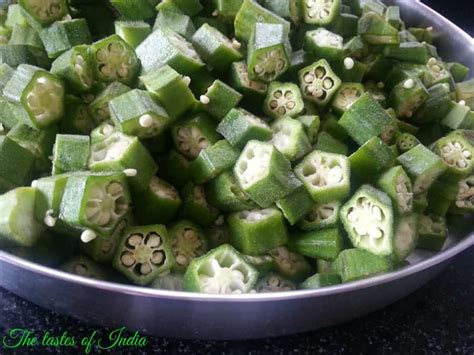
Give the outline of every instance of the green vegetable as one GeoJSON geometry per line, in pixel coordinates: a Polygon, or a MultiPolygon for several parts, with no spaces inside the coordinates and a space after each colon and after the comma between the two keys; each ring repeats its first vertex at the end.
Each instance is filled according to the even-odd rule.
{"type": "Polygon", "coordinates": [[[331,229],[325,229],[307,232],[300,235],[292,236],[289,243],[289,249],[307,257],[332,261],[334,261],[342,250],[343,248],[343,238],[338,229],[336,227],[331,229]]]}

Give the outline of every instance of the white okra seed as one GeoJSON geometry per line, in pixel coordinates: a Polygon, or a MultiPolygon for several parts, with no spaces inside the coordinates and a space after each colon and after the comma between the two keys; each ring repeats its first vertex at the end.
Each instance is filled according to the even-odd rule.
{"type": "Polygon", "coordinates": [[[219,11],[217,9],[213,11],[212,14],[213,17],[217,17],[219,15],[219,11]]]}
{"type": "Polygon", "coordinates": [[[232,47],[235,49],[240,49],[242,45],[241,44],[241,43],[234,38],[233,40],[232,38],[232,47]]]}
{"type": "Polygon", "coordinates": [[[139,122],[140,126],[144,128],[148,128],[152,126],[154,121],[152,116],[148,114],[144,114],[139,118],[139,122]]]}
{"type": "Polygon", "coordinates": [[[210,101],[209,97],[205,95],[201,95],[200,98],[200,102],[205,105],[209,104],[210,102],[210,101]]]}
{"type": "Polygon", "coordinates": [[[352,70],[354,68],[355,64],[354,60],[352,58],[348,57],[344,59],[344,65],[347,70],[352,70]]]}
{"type": "Polygon", "coordinates": [[[52,228],[53,227],[56,225],[57,219],[52,216],[54,212],[52,211],[54,210],[48,210],[45,215],[44,220],[45,225],[52,228]]]}
{"type": "Polygon", "coordinates": [[[126,169],[122,172],[128,177],[133,177],[137,176],[137,172],[138,173],[136,169],[126,169]]]}
{"type": "Polygon", "coordinates": [[[413,79],[407,79],[404,83],[404,85],[403,83],[405,89],[411,89],[413,88],[415,83],[413,79]]]}
{"type": "Polygon", "coordinates": [[[429,59],[428,63],[429,65],[433,65],[437,63],[437,59],[433,57],[429,59]]]}
{"type": "Polygon", "coordinates": [[[88,243],[96,239],[97,238],[97,234],[92,230],[88,229],[81,234],[81,241],[85,243],[88,243]]]}
{"type": "Polygon", "coordinates": [[[184,76],[183,79],[183,83],[184,81],[185,85],[189,86],[191,82],[191,78],[188,76],[184,76]]]}
{"type": "Polygon", "coordinates": [[[460,102],[459,100],[459,105],[464,106],[466,106],[466,104],[465,100],[461,100],[460,102]]]}

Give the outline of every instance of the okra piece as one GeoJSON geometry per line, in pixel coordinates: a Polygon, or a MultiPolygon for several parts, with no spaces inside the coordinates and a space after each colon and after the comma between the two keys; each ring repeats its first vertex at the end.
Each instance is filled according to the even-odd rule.
{"type": "Polygon", "coordinates": [[[300,70],[299,75],[300,87],[303,94],[304,98],[322,107],[327,106],[341,85],[341,81],[333,71],[328,62],[324,59],[300,70]]]}
{"type": "Polygon", "coordinates": [[[418,214],[412,213],[399,217],[395,222],[393,245],[393,250],[394,252],[392,257],[395,262],[401,262],[407,258],[413,251],[416,247],[418,243],[418,226],[419,218],[418,214]]]}
{"type": "Polygon", "coordinates": [[[125,230],[122,238],[118,244],[113,262],[113,267],[134,283],[140,285],[146,285],[150,283],[161,274],[168,271],[173,267],[175,262],[171,244],[171,240],[165,227],[161,225],[149,225],[151,226],[130,227],[125,230]]]}
{"type": "Polygon", "coordinates": [[[146,74],[155,70],[163,65],[167,64],[180,73],[188,75],[197,72],[205,66],[201,58],[192,45],[184,38],[178,34],[166,28],[158,28],[147,37],[136,49],[136,53],[142,65],[142,74],[146,74]]]}
{"type": "MultiPolygon", "coordinates": [[[[181,10],[189,16],[193,16],[197,14],[203,10],[203,7],[200,0],[173,0],[173,3],[178,6],[181,10]]],[[[159,11],[161,6],[164,2],[165,4],[166,0],[159,4],[157,8],[159,11]]]]}
{"type": "Polygon", "coordinates": [[[311,266],[307,260],[303,256],[293,252],[289,251],[284,245],[273,250],[269,253],[273,258],[276,271],[281,275],[291,281],[299,282],[303,280],[308,277],[311,273],[311,266]]]}
{"type": "Polygon", "coordinates": [[[349,136],[345,129],[339,124],[338,120],[339,118],[331,113],[329,113],[322,117],[322,131],[327,133],[338,140],[345,141],[349,136]]]}
{"type": "Polygon", "coordinates": [[[85,19],[71,19],[73,20],[57,21],[50,26],[40,31],[40,36],[49,58],[56,58],[63,53],[78,45],[83,45],[90,44],[92,40],[87,23],[85,19]]]}
{"type": "Polygon", "coordinates": [[[1,65],[0,63],[0,89],[3,93],[4,86],[5,87],[8,82],[12,77],[14,73],[14,69],[7,64],[6,63],[2,63],[1,65]]]}
{"type": "Polygon", "coordinates": [[[470,71],[470,69],[466,66],[460,63],[454,62],[450,63],[448,63],[448,68],[453,78],[456,83],[459,83],[465,80],[470,71]]]}
{"type": "Polygon", "coordinates": [[[91,143],[92,144],[102,141],[111,136],[113,133],[118,132],[117,128],[109,121],[105,121],[105,122],[98,126],[90,133],[91,143]]]}
{"type": "MultiPolygon", "coordinates": [[[[29,26],[16,25],[10,30],[6,30],[11,32],[10,40],[2,44],[19,45],[25,45],[33,55],[36,59],[39,65],[43,66],[48,66],[50,63],[42,41],[39,34],[36,30],[29,26]]],[[[8,35],[8,33],[4,33],[5,30],[0,25],[0,38],[3,36],[8,35]]]]}
{"type": "Polygon", "coordinates": [[[175,273],[165,273],[157,278],[151,283],[151,287],[155,289],[160,289],[174,291],[183,291],[183,275],[175,273]]]}
{"type": "Polygon", "coordinates": [[[263,106],[264,113],[273,118],[288,117],[295,117],[302,113],[304,109],[304,104],[300,90],[296,84],[289,83],[271,82],[263,106]]]}
{"type": "Polygon", "coordinates": [[[345,55],[345,51],[343,43],[343,37],[335,33],[329,31],[322,27],[315,30],[306,32],[305,37],[305,42],[304,47],[306,52],[311,54],[315,58],[323,58],[329,61],[336,61],[343,60],[345,55]]]}
{"type": "Polygon", "coordinates": [[[210,204],[223,212],[236,212],[255,208],[256,204],[245,194],[239,186],[232,172],[224,172],[208,183],[205,188],[207,198],[210,204]]]}
{"type": "Polygon", "coordinates": [[[109,109],[112,120],[117,128],[123,133],[143,139],[156,137],[163,133],[171,124],[173,121],[168,115],[164,108],[159,104],[154,96],[150,92],[136,89],[128,92],[113,99],[109,103],[109,109]]]}
{"type": "Polygon", "coordinates": [[[90,278],[98,280],[105,280],[109,279],[106,271],[98,264],[92,260],[87,257],[83,256],[78,256],[69,260],[60,266],[60,270],[75,275],[87,278],[90,278]]]}
{"type": "Polygon", "coordinates": [[[184,186],[191,181],[191,175],[189,167],[190,163],[188,159],[184,156],[173,149],[170,150],[160,163],[161,168],[160,172],[160,176],[168,181],[173,181],[174,185],[180,188],[184,186]]]}
{"type": "Polygon", "coordinates": [[[216,133],[216,126],[214,121],[205,115],[197,115],[185,121],[179,122],[172,127],[172,135],[175,146],[179,153],[183,154],[185,157],[193,160],[197,158],[202,150],[207,148],[217,142],[220,138],[218,133],[216,133]]]}
{"type": "Polygon", "coordinates": [[[117,11],[118,11],[122,18],[133,21],[144,20],[148,19],[154,16],[156,12],[154,7],[156,3],[155,1],[145,0],[110,0],[110,2],[117,11]]]}
{"type": "Polygon", "coordinates": [[[82,93],[90,90],[94,83],[94,75],[89,55],[89,46],[84,45],[80,45],[70,49],[59,56],[53,63],[51,69],[51,73],[56,75],[60,78],[65,81],[66,87],[73,92],[82,93]]]}
{"type": "Polygon", "coordinates": [[[330,153],[338,154],[347,156],[348,152],[348,148],[346,144],[339,140],[334,138],[329,134],[323,131],[318,136],[316,144],[314,145],[314,149],[325,152],[330,153]]]}
{"type": "Polygon", "coordinates": [[[451,110],[449,112],[441,121],[442,125],[449,130],[466,129],[474,129],[474,117],[472,111],[470,111],[470,107],[466,106],[464,102],[457,103],[453,102],[451,106],[451,110]]]}
{"type": "Polygon", "coordinates": [[[203,256],[208,250],[208,241],[204,233],[200,227],[189,221],[181,220],[172,225],[169,229],[169,234],[172,248],[175,259],[175,264],[172,271],[177,272],[184,273],[193,259],[203,256]]]}
{"type": "Polygon", "coordinates": [[[180,197],[176,188],[169,183],[153,175],[147,189],[134,195],[135,206],[134,207],[138,221],[143,224],[149,224],[156,223],[165,224],[171,221],[177,214],[182,202],[180,197]]]}
{"type": "Polygon", "coordinates": [[[248,255],[252,255],[256,256],[264,254],[280,246],[285,245],[288,241],[288,233],[284,222],[284,218],[281,212],[275,208],[266,208],[268,209],[242,211],[231,214],[227,219],[229,226],[231,237],[231,243],[241,252],[248,255]]]}
{"type": "Polygon", "coordinates": [[[333,274],[332,267],[333,262],[328,261],[320,259],[318,260],[316,260],[316,264],[317,272],[320,274],[324,275],[333,274]]]}
{"type": "Polygon", "coordinates": [[[401,215],[411,213],[413,209],[413,187],[410,179],[404,170],[401,166],[397,166],[390,169],[379,177],[377,181],[377,187],[388,195],[392,200],[393,205],[396,212],[401,215]]]}
{"type": "Polygon", "coordinates": [[[192,261],[184,276],[183,288],[187,291],[214,294],[240,294],[250,292],[255,286],[258,276],[258,272],[245,260],[243,256],[239,253],[231,246],[226,244],[214,249],[207,254],[192,261]]]}
{"type": "Polygon", "coordinates": [[[110,83],[118,81],[128,85],[133,84],[137,77],[140,71],[140,61],[133,48],[128,45],[119,35],[113,35],[96,42],[90,46],[90,54],[96,79],[105,83],[110,83]]]}
{"type": "Polygon", "coordinates": [[[259,273],[261,275],[269,273],[273,268],[273,259],[270,255],[266,254],[268,255],[255,256],[245,255],[244,257],[246,261],[256,269],[259,273]]]}
{"type": "Polygon", "coordinates": [[[303,115],[305,116],[300,116],[296,118],[303,126],[303,128],[305,132],[310,143],[310,144],[314,144],[317,140],[321,125],[321,121],[319,116],[317,115],[303,115]]]}
{"type": "Polygon", "coordinates": [[[389,24],[398,29],[401,29],[404,24],[401,18],[400,12],[400,8],[397,6],[388,6],[385,12],[385,17],[389,24]]]}
{"type": "Polygon", "coordinates": [[[431,57],[428,61],[426,65],[433,79],[432,84],[446,83],[453,87],[454,87],[454,81],[448,68],[446,64],[440,60],[436,59],[435,57],[431,57]]]}
{"type": "Polygon", "coordinates": [[[302,13],[303,17],[303,21],[308,24],[321,26],[324,27],[332,24],[337,21],[340,15],[341,9],[341,0],[330,0],[324,1],[302,0],[301,3],[302,13]]]}
{"type": "Polygon", "coordinates": [[[88,173],[69,176],[64,191],[59,210],[59,219],[75,230],[81,236],[81,240],[86,243],[95,239],[98,235],[107,236],[111,235],[119,223],[129,211],[131,200],[127,182],[123,173],[106,173],[100,174],[88,173]]]}
{"type": "Polygon", "coordinates": [[[342,281],[340,276],[336,274],[315,274],[304,281],[300,286],[302,289],[306,289],[308,290],[313,289],[317,289],[325,287],[334,286],[340,284],[342,281]]]}
{"type": "Polygon", "coordinates": [[[295,173],[301,180],[310,194],[314,202],[321,204],[345,198],[349,195],[350,187],[350,168],[348,158],[342,155],[335,154],[318,151],[315,151],[310,154],[299,164],[295,167],[295,173]]]}
{"type": "Polygon", "coordinates": [[[236,37],[241,40],[248,43],[254,29],[258,23],[267,24],[277,24],[283,26],[283,30],[287,35],[290,31],[290,23],[284,19],[270,11],[266,9],[255,1],[251,0],[245,0],[236,15],[234,22],[234,26],[236,37]]]}
{"type": "Polygon", "coordinates": [[[385,84],[382,82],[376,83],[373,81],[369,81],[364,84],[364,85],[366,92],[370,93],[373,98],[383,107],[385,108],[386,107],[387,97],[388,96],[384,90],[383,89],[385,84]]]}
{"type": "Polygon", "coordinates": [[[391,271],[393,266],[389,258],[375,255],[364,250],[356,249],[349,249],[341,252],[339,256],[333,264],[332,267],[332,271],[340,275],[343,283],[354,281],[366,278],[391,271]]]}
{"type": "Polygon", "coordinates": [[[397,137],[397,141],[396,142],[398,150],[403,154],[404,153],[412,149],[421,143],[413,134],[407,133],[403,133],[397,137]]]}
{"type": "Polygon", "coordinates": [[[362,36],[363,40],[367,43],[373,45],[383,45],[398,44],[400,43],[398,30],[394,27],[381,15],[374,12],[367,12],[360,18],[359,23],[358,30],[358,34],[362,36]]]}
{"type": "Polygon", "coordinates": [[[0,209],[2,212],[0,216],[0,245],[5,246],[21,246],[30,247],[36,244],[40,237],[44,229],[41,223],[38,223],[35,218],[35,202],[38,192],[35,188],[27,187],[22,187],[10,191],[4,195],[0,195],[0,209]]]}
{"type": "Polygon", "coordinates": [[[191,163],[190,168],[191,174],[196,183],[201,184],[208,182],[223,172],[232,168],[239,157],[240,151],[233,147],[225,140],[221,140],[201,151],[198,157],[191,163]]]}
{"type": "Polygon", "coordinates": [[[429,97],[421,107],[417,110],[415,114],[410,120],[414,122],[420,124],[430,122],[438,122],[444,118],[449,114],[453,107],[452,101],[450,95],[450,88],[448,84],[444,83],[440,84],[436,84],[428,89],[429,97]]]}
{"type": "Polygon", "coordinates": [[[435,180],[443,174],[446,170],[446,166],[442,159],[423,145],[419,144],[412,149],[401,155],[397,159],[398,163],[403,167],[412,180],[414,195],[418,195],[423,193],[429,189],[435,180]]]}
{"type": "Polygon", "coordinates": [[[296,178],[291,180],[295,187],[295,190],[285,197],[277,201],[276,202],[277,207],[281,210],[286,219],[290,224],[290,225],[294,225],[309,212],[312,207],[314,203],[311,196],[307,190],[302,182],[296,178]]]}
{"type": "Polygon", "coordinates": [[[320,259],[334,261],[342,250],[343,248],[343,238],[337,227],[329,229],[325,229],[307,232],[297,235],[291,237],[288,246],[290,250],[310,258],[320,259]]]}
{"type": "Polygon", "coordinates": [[[354,141],[360,145],[364,145],[368,141],[373,138],[380,135],[388,125],[392,124],[392,119],[388,114],[373,97],[369,93],[365,93],[348,108],[338,122],[347,132],[354,141]]]}
{"type": "Polygon", "coordinates": [[[152,31],[151,26],[147,23],[143,21],[115,21],[115,33],[121,37],[128,45],[135,49],[141,43],[150,35],[152,31]]]}
{"type": "MultiPolygon", "coordinates": [[[[41,27],[45,27],[62,18],[68,14],[68,5],[66,0],[48,0],[39,2],[35,0],[20,0],[19,4],[24,11],[27,16],[27,20],[31,18],[41,27]]],[[[32,25],[29,20],[30,25],[32,25]]]]}
{"type": "Polygon", "coordinates": [[[408,28],[409,32],[414,35],[419,42],[425,42],[431,44],[433,41],[433,27],[421,28],[413,27],[408,28]]]}
{"type": "Polygon", "coordinates": [[[354,246],[380,256],[390,256],[393,252],[393,234],[394,214],[392,201],[388,195],[370,185],[363,185],[341,209],[340,217],[344,227],[351,241],[354,246]]]}
{"type": "Polygon", "coordinates": [[[298,223],[298,228],[304,231],[311,231],[323,229],[336,227],[339,221],[339,213],[341,206],[341,201],[331,201],[331,202],[320,204],[313,204],[311,209],[298,223]]]}
{"type": "Polygon", "coordinates": [[[429,54],[427,49],[424,45],[416,41],[411,42],[407,42],[401,43],[397,46],[386,46],[383,53],[386,57],[398,60],[399,61],[404,61],[412,63],[422,64],[426,64],[429,58],[429,54]]]}
{"type": "Polygon", "coordinates": [[[260,106],[265,96],[268,89],[268,84],[260,81],[251,80],[249,76],[248,68],[246,62],[234,62],[231,67],[230,78],[230,83],[233,88],[242,93],[244,101],[248,101],[249,105],[255,105],[260,106]]]}
{"type": "Polygon", "coordinates": [[[234,168],[234,173],[239,185],[248,196],[261,207],[265,208],[269,206],[273,203],[289,194],[294,187],[291,183],[292,175],[290,162],[270,143],[268,143],[252,140],[247,143],[234,168]]]}
{"type": "Polygon", "coordinates": [[[24,148],[8,136],[0,136],[0,164],[1,168],[0,175],[0,192],[5,192],[19,186],[23,186],[29,182],[34,164],[35,157],[30,151],[24,148]]]}
{"type": "Polygon", "coordinates": [[[216,120],[220,121],[228,114],[230,110],[237,107],[243,96],[237,91],[222,81],[220,80],[215,80],[211,86],[207,90],[205,94],[200,96],[200,101],[204,110],[212,116],[216,120]]]}
{"type": "Polygon", "coordinates": [[[376,176],[394,165],[396,156],[391,148],[384,143],[379,137],[374,137],[369,140],[350,156],[349,159],[351,170],[354,174],[356,176],[364,181],[369,181],[376,177],[376,176]]]}
{"type": "Polygon", "coordinates": [[[180,216],[185,219],[188,219],[204,227],[208,227],[214,223],[219,217],[219,211],[208,203],[205,191],[203,185],[196,185],[192,183],[189,183],[182,189],[181,194],[183,203],[180,212],[180,216]]]}
{"type": "Polygon", "coordinates": [[[134,189],[139,191],[147,188],[152,177],[156,174],[158,167],[154,160],[146,148],[137,137],[131,137],[120,132],[116,132],[104,140],[92,144],[89,160],[89,170],[96,172],[122,172],[126,174],[130,183],[134,189]]]}
{"type": "Polygon", "coordinates": [[[474,175],[470,175],[470,176],[462,180],[458,184],[458,193],[455,201],[452,208],[453,212],[461,212],[474,213],[474,175]]]}
{"type": "Polygon", "coordinates": [[[205,230],[207,236],[210,243],[210,250],[217,247],[230,242],[230,234],[228,226],[225,222],[225,219],[224,215],[220,215],[216,220],[213,225],[205,230]]]}
{"type": "Polygon", "coordinates": [[[249,77],[254,80],[259,80],[265,82],[270,82],[276,80],[286,72],[290,66],[291,54],[291,46],[289,42],[288,34],[283,25],[277,24],[257,23],[254,28],[248,44],[247,61],[249,77]]]}
{"type": "Polygon", "coordinates": [[[68,95],[65,99],[66,110],[65,111],[65,115],[61,121],[59,127],[59,131],[68,134],[78,134],[89,135],[95,129],[96,123],[93,118],[89,111],[88,106],[83,100],[74,96],[68,95]]]}
{"type": "Polygon", "coordinates": [[[57,77],[42,69],[29,65],[21,64],[17,69],[12,77],[4,89],[4,95],[6,99],[23,109],[27,118],[24,122],[38,129],[49,127],[60,120],[64,113],[64,87],[61,81],[57,77]]]}
{"type": "Polygon", "coordinates": [[[227,70],[233,62],[240,61],[243,57],[239,50],[241,45],[236,41],[232,41],[223,34],[217,29],[207,24],[203,24],[192,37],[191,41],[194,47],[204,61],[215,70],[219,72],[223,72],[227,70]]]}
{"type": "Polygon", "coordinates": [[[159,7],[160,8],[153,27],[153,30],[160,28],[167,28],[190,40],[196,29],[195,25],[190,17],[186,14],[172,1],[166,1],[160,4],[159,7]]]}
{"type": "Polygon", "coordinates": [[[459,187],[457,179],[449,180],[443,176],[435,181],[428,192],[427,197],[427,203],[428,205],[426,210],[439,216],[445,216],[449,210],[451,206],[456,200],[457,196],[459,192],[459,187]]]}
{"type": "Polygon", "coordinates": [[[358,83],[343,83],[340,87],[334,98],[332,102],[331,107],[336,113],[342,114],[356,102],[365,93],[365,89],[363,85],[358,83]]]}
{"type": "Polygon", "coordinates": [[[243,109],[239,108],[237,109],[233,108],[223,119],[219,124],[216,131],[221,134],[229,143],[237,148],[242,149],[251,140],[267,141],[271,139],[273,134],[271,128],[262,119],[243,109]]]}
{"type": "Polygon", "coordinates": [[[117,81],[110,84],[90,103],[89,108],[92,115],[98,123],[102,123],[110,118],[109,102],[114,98],[122,95],[130,91],[131,89],[130,87],[117,81]]]}
{"type": "Polygon", "coordinates": [[[426,89],[421,81],[417,78],[410,78],[399,84],[394,87],[388,99],[389,106],[393,108],[399,118],[411,118],[415,113],[429,98],[429,93],[426,89]]]}
{"type": "Polygon", "coordinates": [[[368,68],[367,64],[353,59],[349,57],[346,57],[342,60],[336,61],[331,63],[333,69],[336,74],[343,82],[356,83],[361,83],[367,74],[368,68]]]}
{"type": "Polygon", "coordinates": [[[70,135],[58,134],[54,145],[52,167],[52,175],[57,175],[70,172],[87,170],[90,151],[90,136],[74,135],[70,135]]]}
{"type": "Polygon", "coordinates": [[[457,84],[456,87],[456,95],[458,100],[463,101],[472,109],[474,109],[474,80],[470,79],[472,80],[465,81],[457,84]]]}
{"type": "Polygon", "coordinates": [[[26,45],[2,44],[4,45],[0,45],[0,56],[1,62],[15,68],[22,64],[39,65],[38,60],[31,51],[29,47],[26,45]]]}
{"type": "Polygon", "coordinates": [[[418,229],[419,237],[417,248],[423,249],[435,252],[441,251],[447,239],[447,231],[446,218],[431,214],[426,215],[424,214],[420,216],[418,229]]]}
{"type": "Polygon", "coordinates": [[[236,16],[238,12],[244,1],[242,0],[213,0],[213,2],[215,9],[212,15],[218,19],[218,21],[225,23],[233,23],[236,16]]]}
{"type": "Polygon", "coordinates": [[[12,28],[18,25],[25,27],[29,26],[25,16],[26,16],[21,6],[17,4],[10,4],[8,7],[7,17],[5,21],[5,26],[12,28]]]}
{"type": "Polygon", "coordinates": [[[151,72],[144,76],[140,77],[140,79],[148,90],[155,95],[160,103],[165,109],[169,116],[173,119],[178,118],[195,106],[196,100],[192,92],[189,87],[190,82],[190,78],[180,74],[168,65],[163,65],[163,66],[154,71],[151,72]],[[179,100],[179,105],[176,105],[176,100],[179,100]]]}
{"type": "Polygon", "coordinates": [[[292,161],[297,160],[305,155],[312,150],[311,145],[302,125],[299,121],[289,117],[280,118],[273,123],[271,127],[273,131],[272,143],[288,160],[292,161]]]}
{"type": "Polygon", "coordinates": [[[291,281],[274,272],[270,272],[261,278],[258,282],[255,288],[256,292],[259,293],[282,292],[286,292],[296,290],[296,285],[291,281]]]}
{"type": "Polygon", "coordinates": [[[441,138],[434,143],[434,147],[432,149],[443,161],[447,168],[442,177],[445,180],[457,181],[470,175],[474,168],[473,155],[474,157],[474,147],[461,135],[451,134],[441,138]]]}

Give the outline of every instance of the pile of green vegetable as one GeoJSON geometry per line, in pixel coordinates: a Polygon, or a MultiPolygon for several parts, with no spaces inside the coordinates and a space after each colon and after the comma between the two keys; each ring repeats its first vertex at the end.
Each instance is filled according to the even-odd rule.
{"type": "Polygon", "coordinates": [[[317,288],[360,279],[399,268],[416,247],[439,252],[447,237],[446,215],[474,212],[474,80],[465,81],[469,69],[459,63],[446,63],[438,56],[432,28],[408,28],[400,17],[399,8],[375,1],[343,0],[117,0],[22,0],[1,10],[0,44],[0,193],[0,246],[14,254],[82,276],[168,289],[213,293],[267,292],[317,288]]]}

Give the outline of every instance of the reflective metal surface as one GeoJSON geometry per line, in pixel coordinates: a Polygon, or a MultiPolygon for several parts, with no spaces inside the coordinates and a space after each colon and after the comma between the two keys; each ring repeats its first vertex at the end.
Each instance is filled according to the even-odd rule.
{"type": "MultiPolygon", "coordinates": [[[[452,230],[445,250],[434,256],[428,253],[418,252],[410,258],[413,265],[392,273],[348,284],[318,290],[268,294],[217,296],[155,290],[92,280],[71,275],[22,260],[0,251],[0,286],[43,307],[101,326],[123,326],[151,335],[184,338],[219,339],[244,339],[283,335],[312,330],[348,321],[386,306],[413,292],[435,276],[458,254],[474,245],[474,220],[472,216],[461,223],[456,223],[456,230],[452,230]]],[[[403,18],[411,25],[432,25],[437,33],[440,52],[446,60],[456,60],[470,66],[474,73],[474,41],[457,27],[419,2],[412,0],[386,2],[401,6],[403,18]]]]}

